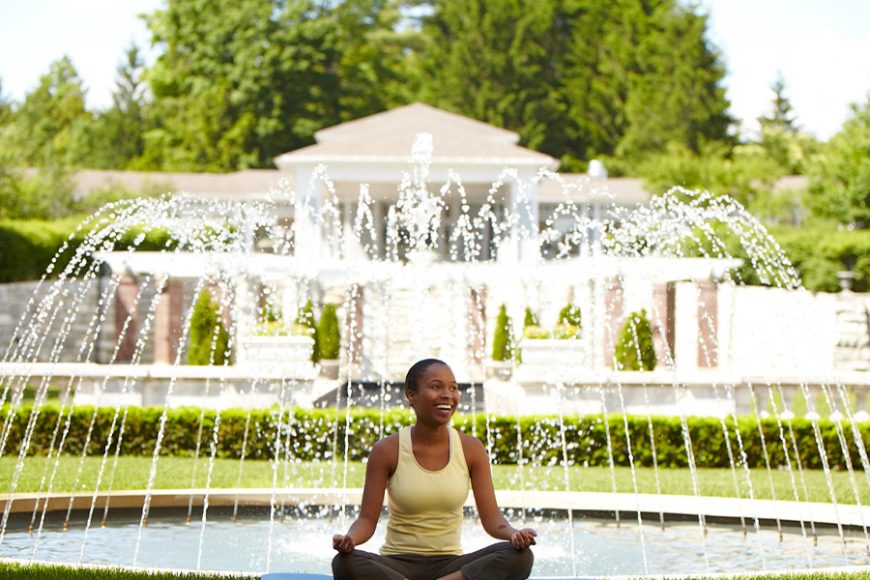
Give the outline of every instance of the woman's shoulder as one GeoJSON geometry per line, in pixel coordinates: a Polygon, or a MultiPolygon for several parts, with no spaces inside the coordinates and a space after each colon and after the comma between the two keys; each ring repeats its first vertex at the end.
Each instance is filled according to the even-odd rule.
{"type": "Polygon", "coordinates": [[[481,458],[488,463],[488,459],[486,455],[486,451],[482,442],[477,438],[457,430],[462,446],[464,456],[468,465],[471,466],[472,463],[481,458]]]}
{"type": "Polygon", "coordinates": [[[397,433],[378,440],[373,446],[369,457],[369,461],[381,462],[388,467],[390,472],[394,471],[398,460],[399,440],[399,435],[397,433]]]}

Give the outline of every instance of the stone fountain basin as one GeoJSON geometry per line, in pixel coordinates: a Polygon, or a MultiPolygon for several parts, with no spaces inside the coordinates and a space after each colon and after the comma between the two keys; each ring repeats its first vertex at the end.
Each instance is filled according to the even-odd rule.
{"type": "MultiPolygon", "coordinates": [[[[535,526],[539,534],[534,575],[539,578],[587,577],[618,574],[644,574],[642,558],[645,553],[651,574],[704,574],[792,570],[810,567],[868,572],[870,563],[859,519],[869,511],[842,505],[837,512],[824,504],[624,494],[569,492],[502,492],[497,493],[501,505],[510,508],[512,520],[520,521],[526,507],[525,525],[535,526]],[[802,535],[797,525],[798,517],[817,519],[818,543],[802,535]],[[748,519],[745,532],[737,523],[744,513],[757,515],[763,522],[759,529],[748,519]],[[838,516],[847,531],[842,542],[834,529],[838,516]],[[637,506],[643,511],[643,548],[637,520],[637,506]],[[763,525],[781,517],[784,540],[773,525],[763,525]],[[702,534],[696,514],[704,512],[708,525],[702,534]],[[667,525],[662,529],[658,522],[660,508],[666,508],[667,525]],[[620,512],[621,524],[615,522],[614,509],[620,512]],[[570,507],[573,521],[566,517],[570,507]]],[[[339,505],[357,505],[362,494],[359,489],[318,488],[274,491],[270,489],[218,490],[209,493],[209,519],[203,526],[200,509],[194,510],[191,522],[185,518],[189,501],[200,506],[206,490],[161,490],[154,493],[148,526],[141,530],[141,550],[136,566],[190,570],[197,568],[197,551],[203,545],[201,569],[244,572],[256,575],[268,572],[327,573],[332,554],[329,536],[350,524],[353,508],[342,517],[339,505]],[[286,516],[269,518],[271,501],[291,507],[286,516]],[[238,519],[229,518],[238,497],[238,519]]],[[[97,511],[87,537],[84,522],[94,494],[74,494],[49,500],[48,508],[57,512],[48,516],[42,534],[26,532],[36,498],[35,494],[18,494],[11,507],[15,512],[0,551],[0,557],[29,558],[36,543],[38,560],[72,564],[79,562],[131,567],[144,492],[126,491],[111,494],[111,510],[107,526],[101,528],[97,511]],[[74,510],[68,531],[60,523],[72,497],[74,510]]],[[[463,545],[468,551],[491,542],[472,515],[463,524],[463,545]]],[[[376,550],[383,538],[383,525],[363,549],[376,550]]],[[[108,494],[97,494],[97,506],[106,500],[108,494]]]]}

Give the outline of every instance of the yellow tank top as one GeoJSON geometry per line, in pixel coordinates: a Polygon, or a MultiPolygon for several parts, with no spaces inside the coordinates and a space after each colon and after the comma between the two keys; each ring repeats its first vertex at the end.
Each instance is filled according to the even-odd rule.
{"type": "Polygon", "coordinates": [[[410,426],[399,431],[399,450],[397,466],[387,485],[389,516],[386,532],[386,540],[380,550],[383,555],[408,554],[430,555],[461,554],[460,537],[463,509],[470,487],[470,478],[459,435],[455,429],[449,426],[449,461],[445,467],[436,471],[426,469],[419,465],[413,453],[410,426]]]}

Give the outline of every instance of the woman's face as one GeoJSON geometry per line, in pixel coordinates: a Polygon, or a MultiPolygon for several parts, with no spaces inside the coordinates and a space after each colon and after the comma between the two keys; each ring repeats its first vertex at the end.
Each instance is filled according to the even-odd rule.
{"type": "Polygon", "coordinates": [[[442,364],[431,364],[417,380],[417,390],[408,390],[406,394],[416,413],[418,421],[436,424],[447,424],[458,406],[460,397],[458,385],[450,368],[442,364]]]}

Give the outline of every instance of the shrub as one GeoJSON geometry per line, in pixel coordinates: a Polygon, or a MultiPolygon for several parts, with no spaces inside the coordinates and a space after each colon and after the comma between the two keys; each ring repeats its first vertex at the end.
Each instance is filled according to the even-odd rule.
{"type": "Polygon", "coordinates": [[[295,321],[296,323],[307,327],[311,330],[310,335],[314,341],[314,345],[312,353],[312,362],[317,363],[320,359],[320,350],[318,333],[312,301],[309,299],[299,310],[295,321]]]}
{"type": "Polygon", "coordinates": [[[638,312],[631,312],[620,334],[614,353],[614,368],[618,370],[653,370],[657,362],[653,344],[651,327],[644,308],[638,312]]]}
{"type": "Polygon", "coordinates": [[[506,304],[501,304],[496,322],[493,341],[492,360],[497,361],[508,361],[513,360],[515,353],[515,342],[513,334],[511,317],[507,313],[506,304]]]}
{"type": "MultiPolygon", "coordinates": [[[[556,465],[562,460],[561,434],[563,425],[569,464],[607,467],[609,463],[607,431],[609,431],[615,465],[629,466],[626,432],[627,427],[635,465],[653,466],[653,454],[648,421],[652,422],[655,457],[659,467],[688,467],[681,418],[610,415],[566,416],[561,424],[558,416],[489,416],[482,414],[454,416],[454,427],[466,433],[478,432],[491,450],[494,464],[513,464],[519,460],[519,440],[524,458],[537,464],[556,465]]],[[[351,408],[346,422],[344,409],[291,409],[281,414],[275,408],[252,410],[245,457],[265,459],[273,457],[275,429],[279,423],[294,443],[290,451],[294,460],[321,460],[344,455],[345,430],[349,429],[349,458],[356,461],[366,457],[379,435],[382,420],[386,436],[413,422],[410,411],[394,408],[382,413],[376,409],[351,408]]],[[[735,421],[729,417],[723,422],[715,418],[693,417],[685,418],[697,467],[730,468],[725,432],[735,454],[741,444],[748,468],[765,467],[763,439],[771,466],[777,469],[796,462],[790,441],[786,460],[777,419],[744,415],[735,421]]],[[[37,415],[28,455],[46,455],[52,444],[52,434],[59,421],[65,422],[69,412],[69,427],[63,454],[80,454],[88,441],[87,455],[98,456],[104,452],[115,410],[111,408],[76,407],[62,411],[57,405],[44,405],[37,415]],[[87,432],[93,418],[93,431],[89,439],[87,432]]],[[[121,455],[150,456],[154,449],[162,412],[161,407],[129,407],[120,448],[121,455]]],[[[870,444],[870,422],[848,425],[820,419],[816,424],[831,469],[846,469],[846,461],[838,434],[838,428],[849,434],[845,441],[853,465],[860,465],[861,457],[854,435],[857,430],[865,448],[870,444]]],[[[194,456],[201,409],[169,408],[160,455],[194,456]]],[[[222,410],[217,455],[222,458],[240,458],[247,411],[242,409],[222,410]]],[[[814,424],[805,418],[790,421],[803,469],[822,469],[821,453],[816,443],[814,424]]],[[[9,414],[8,450],[19,450],[32,408],[22,406],[9,414]]],[[[212,432],[217,412],[207,409],[203,416],[203,434],[212,432]]],[[[201,446],[200,453],[208,455],[208,446],[201,446]]],[[[10,409],[5,405],[0,410],[5,417],[10,409]]],[[[117,426],[113,440],[117,441],[117,426]]]]}
{"type": "Polygon", "coordinates": [[[208,290],[202,290],[196,300],[191,318],[188,341],[187,361],[188,365],[224,365],[229,359],[229,334],[220,319],[220,307],[213,299],[208,290]]]}
{"type": "Polygon", "coordinates": [[[534,311],[530,307],[526,307],[524,317],[524,329],[530,327],[536,327],[540,326],[540,323],[538,317],[534,311]]]}
{"type": "Polygon", "coordinates": [[[326,304],[323,309],[320,320],[317,326],[317,330],[319,353],[319,360],[335,360],[339,358],[340,352],[340,332],[336,306],[333,304],[326,304]]]}
{"type": "Polygon", "coordinates": [[[571,326],[576,328],[578,337],[582,327],[582,314],[581,309],[577,306],[572,304],[568,304],[560,311],[557,324],[560,326],[571,326]]]}

